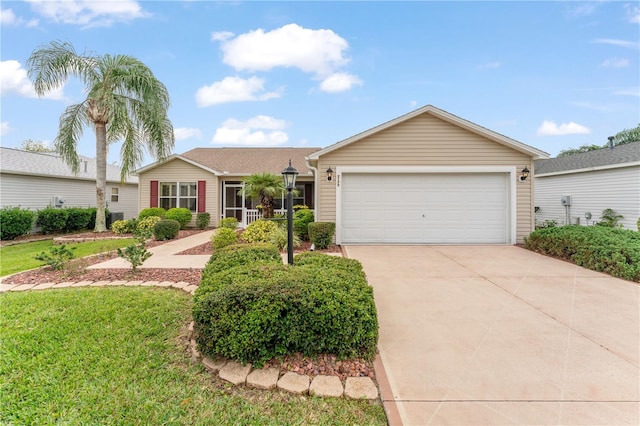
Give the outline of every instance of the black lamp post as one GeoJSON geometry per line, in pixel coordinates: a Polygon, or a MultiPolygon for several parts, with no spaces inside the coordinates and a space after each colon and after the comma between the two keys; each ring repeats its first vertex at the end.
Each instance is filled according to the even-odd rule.
{"type": "Polygon", "coordinates": [[[298,172],[291,164],[291,160],[289,160],[289,165],[282,171],[285,187],[288,191],[287,196],[287,219],[288,241],[287,247],[288,257],[288,264],[293,265],[293,194],[292,192],[295,188],[295,183],[298,172]]]}

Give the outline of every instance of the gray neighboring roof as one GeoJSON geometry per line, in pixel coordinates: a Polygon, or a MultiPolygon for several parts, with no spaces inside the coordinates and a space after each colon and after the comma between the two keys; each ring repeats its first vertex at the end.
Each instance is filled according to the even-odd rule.
{"type": "MultiPolygon", "coordinates": [[[[35,176],[64,178],[95,181],[96,177],[96,160],[92,158],[81,156],[80,172],[75,176],[68,165],[66,165],[58,154],[54,153],[42,153],[26,151],[5,147],[0,147],[0,172],[5,173],[35,176]]],[[[118,166],[107,164],[107,181],[112,182],[120,182],[120,176],[121,170],[118,166]]],[[[138,184],[138,180],[137,176],[128,176],[124,183],[138,184]]]]}
{"type": "Polygon", "coordinates": [[[544,158],[548,158],[549,154],[543,151],[493,131],[431,105],[427,105],[369,129],[315,152],[309,156],[309,160],[317,160],[321,156],[357,141],[418,116],[426,113],[431,115],[501,144],[531,156],[535,159],[544,158]]]}
{"type": "MultiPolygon", "coordinates": [[[[312,175],[312,170],[307,167],[305,158],[312,153],[321,149],[314,147],[305,148],[293,147],[261,148],[223,148],[195,148],[182,154],[170,156],[166,161],[179,159],[202,168],[216,175],[243,176],[248,176],[255,173],[267,172],[279,175],[287,166],[290,158],[293,167],[297,169],[299,176],[312,175]]],[[[166,162],[156,162],[137,170],[138,174],[146,172],[166,162]]]]}
{"type": "Polygon", "coordinates": [[[554,158],[535,161],[535,175],[539,176],[547,174],[574,171],[585,171],[595,168],[603,168],[621,166],[631,163],[636,163],[640,164],[640,141],[616,146],[613,149],[607,148],[554,158]]]}

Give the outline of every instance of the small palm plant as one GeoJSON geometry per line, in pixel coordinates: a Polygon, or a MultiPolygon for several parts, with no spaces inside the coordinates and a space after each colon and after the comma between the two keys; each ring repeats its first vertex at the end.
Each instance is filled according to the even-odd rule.
{"type": "Polygon", "coordinates": [[[262,208],[264,218],[269,218],[273,217],[274,211],[274,198],[282,196],[286,191],[283,180],[280,176],[266,172],[264,173],[257,173],[250,176],[244,180],[244,187],[237,193],[253,199],[257,199],[262,208]]]}

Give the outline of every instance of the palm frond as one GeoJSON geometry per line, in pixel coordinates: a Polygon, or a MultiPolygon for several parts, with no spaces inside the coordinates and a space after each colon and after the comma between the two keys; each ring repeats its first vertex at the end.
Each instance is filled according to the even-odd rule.
{"type": "Polygon", "coordinates": [[[72,105],[66,108],[65,112],[60,116],[58,134],[54,141],[54,146],[56,150],[61,156],[64,162],[71,167],[74,174],[79,173],[80,163],[80,159],[77,153],[77,144],[83,133],[85,125],[88,124],[85,112],[85,107],[84,103],[72,105]]]}

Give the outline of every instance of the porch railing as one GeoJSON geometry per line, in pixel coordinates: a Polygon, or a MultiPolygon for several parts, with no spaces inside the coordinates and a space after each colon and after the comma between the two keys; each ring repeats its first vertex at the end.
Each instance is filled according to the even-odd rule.
{"type": "MultiPolygon", "coordinates": [[[[257,209],[244,209],[244,225],[247,226],[252,223],[262,218],[262,211],[257,209]]],[[[286,209],[277,209],[279,210],[274,210],[274,214],[286,214],[286,209]]]]}

